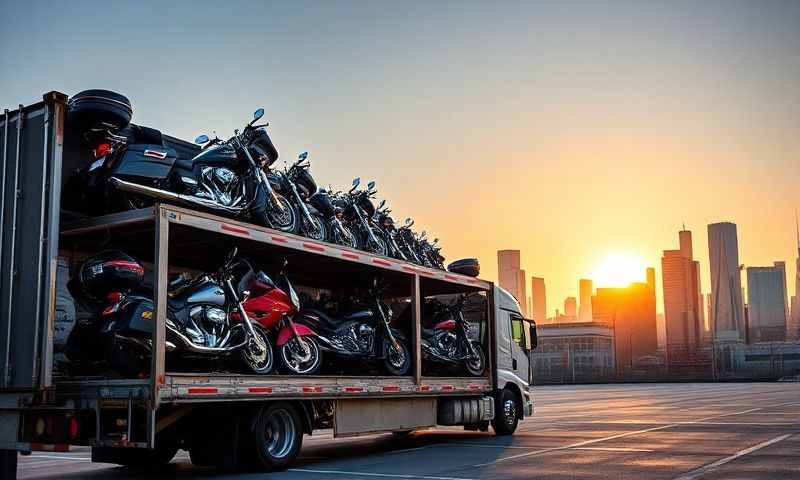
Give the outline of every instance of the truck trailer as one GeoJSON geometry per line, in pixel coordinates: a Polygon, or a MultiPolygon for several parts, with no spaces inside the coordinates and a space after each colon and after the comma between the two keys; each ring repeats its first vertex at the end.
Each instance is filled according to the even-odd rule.
{"type": "MultiPolygon", "coordinates": [[[[61,209],[61,194],[69,173],[89,161],[86,152],[67,139],[67,95],[51,91],[39,102],[0,114],[0,201],[0,241],[0,477],[15,479],[18,454],[34,451],[68,451],[71,446],[91,446],[93,461],[137,466],[167,464],[180,448],[188,450],[193,463],[227,468],[252,467],[269,470],[286,469],[298,454],[304,435],[331,428],[335,437],[382,432],[401,434],[442,425],[487,431],[490,425],[499,436],[513,434],[519,421],[533,414],[530,350],[536,347],[536,325],[524,316],[515,297],[491,282],[327,243],[167,203],[95,217],[81,217],[61,209]],[[165,334],[169,276],[182,271],[208,271],[232,247],[260,264],[274,266],[289,258],[293,282],[309,292],[332,290],[378,276],[391,283],[396,308],[405,311],[413,365],[408,376],[388,376],[360,368],[323,370],[313,375],[249,375],[198,362],[194,369],[170,360],[165,334]],[[130,379],[108,374],[77,374],[66,368],[59,352],[64,318],[76,316],[62,306],[65,279],[83,259],[111,246],[124,249],[147,265],[154,302],[150,363],[147,373],[130,379]],[[439,374],[427,367],[421,346],[423,301],[431,297],[446,298],[471,293],[470,319],[475,337],[487,351],[487,368],[482,376],[439,374]]],[[[164,135],[164,143],[188,159],[200,150],[194,144],[164,135]]]]}

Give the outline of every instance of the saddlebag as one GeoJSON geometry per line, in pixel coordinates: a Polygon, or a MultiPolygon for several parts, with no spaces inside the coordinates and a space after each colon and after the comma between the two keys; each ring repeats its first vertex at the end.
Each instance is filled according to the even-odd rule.
{"type": "Polygon", "coordinates": [[[468,258],[454,261],[448,265],[447,270],[454,273],[475,277],[479,276],[480,270],[480,265],[477,258],[468,258]]]}
{"type": "Polygon", "coordinates": [[[122,179],[133,179],[156,180],[166,179],[169,175],[178,156],[174,149],[155,144],[133,144],[128,146],[122,157],[113,168],[112,176],[122,179]]]}

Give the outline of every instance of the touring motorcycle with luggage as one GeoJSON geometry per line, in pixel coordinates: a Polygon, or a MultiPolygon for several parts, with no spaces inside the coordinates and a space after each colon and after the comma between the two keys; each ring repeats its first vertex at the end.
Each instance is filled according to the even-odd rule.
{"type": "Polygon", "coordinates": [[[421,348],[424,358],[434,363],[451,367],[456,366],[463,367],[471,376],[482,376],[486,367],[486,356],[480,342],[470,338],[471,328],[463,313],[468,296],[463,294],[458,296],[456,301],[448,305],[435,298],[431,298],[425,301],[423,315],[423,326],[421,334],[421,348]]]}
{"type": "Polygon", "coordinates": [[[103,90],[87,90],[72,97],[68,107],[69,124],[78,131],[89,148],[94,161],[76,174],[68,186],[71,203],[84,205],[89,214],[95,215],[120,210],[141,208],[152,204],[153,200],[162,200],[238,218],[287,232],[297,230],[297,214],[288,200],[277,191],[267,174],[269,168],[279,157],[266,129],[268,124],[255,125],[265,112],[259,107],[251,121],[227,140],[211,140],[205,135],[199,136],[195,142],[206,145],[198,155],[191,159],[178,158],[175,149],[165,147],[160,131],[130,124],[132,112],[128,99],[121,95],[103,90]]]}
{"type": "MultiPolygon", "coordinates": [[[[238,353],[240,362],[248,373],[265,374],[273,369],[273,347],[267,328],[250,318],[254,310],[245,306],[259,301],[269,293],[268,281],[262,272],[256,273],[248,261],[238,256],[235,248],[228,255],[222,267],[216,273],[199,275],[192,279],[182,275],[168,285],[166,329],[166,349],[170,354],[183,358],[223,359],[238,353]]],[[[126,375],[136,375],[147,371],[151,349],[154,305],[151,290],[143,286],[144,268],[140,262],[121,251],[105,251],[86,260],[68,286],[72,295],[95,312],[91,320],[79,330],[74,330],[67,342],[67,356],[79,364],[87,358],[104,361],[111,369],[126,375]]]]}

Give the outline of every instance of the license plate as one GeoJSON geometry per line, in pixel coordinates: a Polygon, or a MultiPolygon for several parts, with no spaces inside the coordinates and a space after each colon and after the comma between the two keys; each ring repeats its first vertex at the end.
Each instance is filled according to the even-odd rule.
{"type": "Polygon", "coordinates": [[[88,170],[90,172],[98,168],[104,164],[105,160],[105,156],[103,156],[91,164],[88,170]]]}

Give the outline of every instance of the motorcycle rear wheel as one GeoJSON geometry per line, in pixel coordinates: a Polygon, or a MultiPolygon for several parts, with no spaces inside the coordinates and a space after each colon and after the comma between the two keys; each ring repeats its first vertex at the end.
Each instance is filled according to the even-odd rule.
{"type": "Polygon", "coordinates": [[[260,339],[263,344],[264,351],[258,354],[253,353],[250,348],[250,343],[241,349],[241,359],[246,369],[251,373],[261,375],[269,374],[273,370],[274,362],[274,356],[272,344],[266,331],[258,325],[253,325],[253,329],[260,339]]]}
{"type": "Polygon", "coordinates": [[[289,340],[280,347],[280,355],[283,367],[291,373],[301,375],[311,375],[318,372],[322,363],[322,354],[317,341],[313,336],[308,336],[304,337],[295,337],[289,340]],[[296,358],[297,351],[301,348],[297,341],[304,341],[309,351],[309,358],[301,361],[296,358]]]}
{"type": "Polygon", "coordinates": [[[336,225],[331,225],[332,232],[331,233],[331,237],[334,243],[347,247],[355,249],[359,249],[358,239],[352,230],[343,224],[342,227],[348,234],[349,238],[344,238],[342,232],[340,232],[336,225]]]}
{"type": "Polygon", "coordinates": [[[395,351],[391,341],[388,338],[384,340],[384,352],[386,352],[385,367],[389,374],[396,376],[404,376],[409,372],[411,364],[411,358],[409,350],[403,341],[398,340],[397,343],[400,347],[400,351],[395,351]]]}

